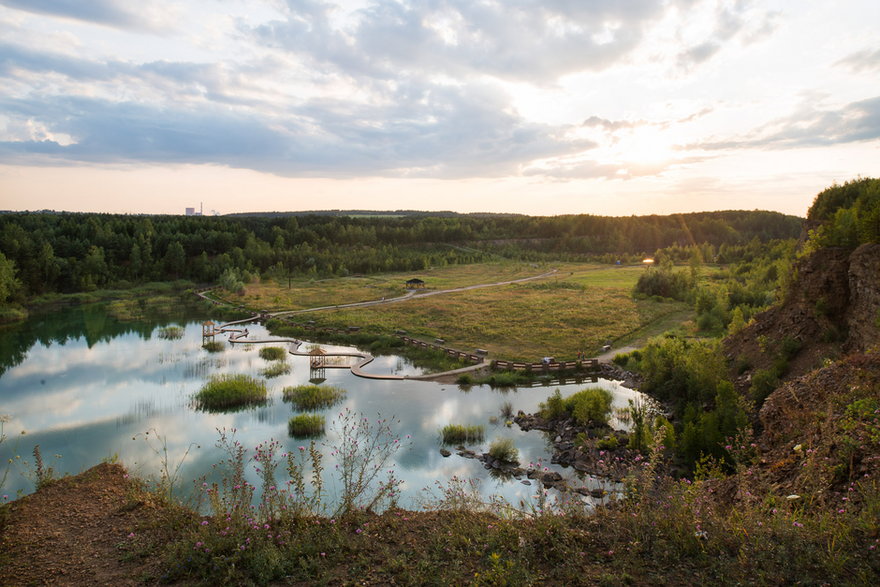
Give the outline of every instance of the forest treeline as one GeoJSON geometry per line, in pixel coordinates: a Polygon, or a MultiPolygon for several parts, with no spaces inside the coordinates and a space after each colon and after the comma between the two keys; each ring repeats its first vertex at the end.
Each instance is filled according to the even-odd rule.
{"type": "Polygon", "coordinates": [[[0,302],[26,299],[44,293],[89,291],[107,287],[122,288],[146,282],[185,279],[200,283],[216,282],[224,275],[247,281],[254,277],[321,277],[396,271],[418,271],[431,267],[478,262],[502,256],[517,259],[596,260],[633,259],[665,247],[706,244],[714,256],[755,240],[762,242],[799,236],[803,219],[772,212],[728,211],[658,216],[606,217],[583,215],[544,217],[494,215],[369,217],[333,215],[194,217],[41,212],[0,214],[0,302]]]}

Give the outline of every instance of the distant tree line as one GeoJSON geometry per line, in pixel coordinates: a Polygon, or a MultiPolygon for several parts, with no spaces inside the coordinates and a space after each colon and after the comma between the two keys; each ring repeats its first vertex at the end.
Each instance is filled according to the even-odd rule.
{"type": "Polygon", "coordinates": [[[513,259],[604,260],[648,254],[664,247],[706,245],[713,255],[750,242],[793,237],[800,232],[802,219],[771,212],[732,211],[661,216],[603,217],[590,215],[546,217],[503,215],[403,215],[391,217],[334,215],[198,217],[55,213],[0,213],[0,303],[50,292],[75,292],[181,278],[203,283],[216,282],[224,275],[246,281],[254,277],[321,277],[396,271],[419,271],[431,267],[479,262],[501,255],[513,259]]]}

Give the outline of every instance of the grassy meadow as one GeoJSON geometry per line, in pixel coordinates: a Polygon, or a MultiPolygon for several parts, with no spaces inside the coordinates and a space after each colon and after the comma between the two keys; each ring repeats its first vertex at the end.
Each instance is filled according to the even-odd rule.
{"type": "Polygon", "coordinates": [[[405,283],[410,277],[425,280],[425,290],[449,289],[479,284],[504,281],[534,276],[550,270],[551,266],[511,262],[501,262],[467,265],[459,265],[429,269],[421,272],[393,273],[323,279],[312,279],[298,278],[290,280],[290,288],[286,279],[273,280],[247,285],[243,296],[235,297],[235,301],[254,308],[266,309],[272,312],[338,305],[396,297],[406,294],[405,283]]]}
{"type": "Polygon", "coordinates": [[[532,277],[557,268],[555,275],[535,281],[426,296],[419,295],[403,301],[366,307],[328,309],[289,317],[294,320],[314,320],[319,327],[332,328],[360,327],[364,333],[389,334],[400,329],[423,339],[444,338],[449,346],[464,350],[482,348],[489,350],[491,357],[532,360],[549,355],[562,359],[574,359],[580,350],[589,355],[597,354],[607,342],[618,347],[680,325],[693,316],[686,304],[649,299],[633,300],[631,292],[644,268],[640,266],[604,266],[592,264],[557,264],[552,267],[520,263],[488,263],[444,268],[417,274],[389,274],[366,278],[345,278],[308,282],[294,282],[290,291],[273,283],[251,284],[240,302],[253,307],[264,307],[266,299],[282,299],[276,304],[267,304],[273,310],[318,307],[395,297],[404,293],[403,282],[412,275],[426,280],[426,292],[532,277]]]}

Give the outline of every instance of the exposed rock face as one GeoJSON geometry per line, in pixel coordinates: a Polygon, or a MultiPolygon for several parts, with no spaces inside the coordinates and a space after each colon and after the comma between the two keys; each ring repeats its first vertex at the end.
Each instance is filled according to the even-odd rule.
{"type": "Polygon", "coordinates": [[[734,366],[745,362],[749,369],[736,375],[737,388],[743,392],[748,389],[752,375],[756,370],[770,368],[783,352],[783,343],[787,338],[800,344],[800,350],[787,357],[787,378],[800,376],[821,365],[824,358],[839,356],[841,352],[864,352],[880,344],[880,244],[866,244],[853,251],[841,248],[824,248],[797,262],[794,281],[784,302],[756,316],[754,323],[726,339],[724,344],[725,354],[734,366]]]}
{"type": "Polygon", "coordinates": [[[856,249],[849,258],[848,282],[850,298],[850,305],[847,312],[847,321],[849,329],[848,351],[862,352],[880,344],[880,244],[865,244],[856,249]]]}

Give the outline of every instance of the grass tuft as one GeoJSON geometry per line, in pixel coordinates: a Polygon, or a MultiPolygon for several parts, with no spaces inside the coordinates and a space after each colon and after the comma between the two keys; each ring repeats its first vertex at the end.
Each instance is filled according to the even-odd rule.
{"type": "Polygon", "coordinates": [[[224,343],[217,341],[208,341],[203,344],[202,348],[209,352],[213,353],[220,352],[224,350],[224,343]]]}
{"type": "Polygon", "coordinates": [[[311,413],[313,414],[301,414],[291,417],[288,423],[288,435],[295,438],[306,438],[320,436],[324,434],[325,426],[325,418],[323,415],[311,413]]]}
{"type": "Polygon", "coordinates": [[[291,371],[291,366],[285,362],[274,362],[260,371],[262,375],[267,378],[272,378],[287,374],[291,371]]]}
{"type": "Polygon", "coordinates": [[[473,444],[482,442],[484,438],[484,427],[480,425],[471,425],[449,424],[441,429],[442,443],[447,445],[458,444],[473,444]]]}
{"type": "Polygon", "coordinates": [[[244,374],[224,374],[212,376],[194,397],[196,408],[207,411],[222,411],[238,409],[265,404],[267,400],[267,391],[265,382],[244,374]]]}
{"type": "Polygon", "coordinates": [[[259,356],[264,359],[268,361],[278,361],[283,360],[286,356],[286,351],[281,347],[264,347],[259,350],[259,356]]]}
{"type": "Polygon", "coordinates": [[[517,463],[519,455],[518,450],[515,446],[512,439],[504,437],[502,438],[498,438],[492,441],[488,452],[491,457],[499,461],[506,463],[517,463]]]}
{"type": "Polygon", "coordinates": [[[330,407],[343,400],[346,396],[346,391],[341,388],[329,386],[309,385],[294,386],[283,388],[283,400],[286,402],[291,402],[297,410],[312,410],[330,407]]]}
{"type": "Polygon", "coordinates": [[[179,326],[167,326],[159,329],[157,336],[161,339],[168,340],[176,340],[182,338],[184,333],[184,329],[179,326]]]}

